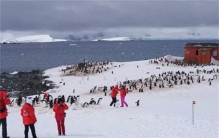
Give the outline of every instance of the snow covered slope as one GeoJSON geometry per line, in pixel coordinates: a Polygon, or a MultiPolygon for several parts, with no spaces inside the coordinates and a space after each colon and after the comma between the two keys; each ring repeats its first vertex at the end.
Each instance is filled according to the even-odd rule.
{"type": "MultiPolygon", "coordinates": [[[[218,68],[217,66],[193,67],[182,67],[171,64],[163,66],[160,64],[150,64],[148,60],[143,61],[113,63],[115,67],[107,71],[100,74],[90,75],[82,77],[71,76],[59,77],[63,73],[59,70],[66,68],[64,66],[46,70],[44,74],[50,76],[49,80],[53,81],[60,87],[53,89],[51,96],[56,97],[59,95],[65,95],[66,98],[69,95],[80,95],[80,103],[89,102],[91,98],[97,99],[101,97],[103,98],[101,105],[92,105],[87,108],[83,108],[79,105],[74,111],[72,106],[69,106],[65,120],[66,130],[66,134],[65,138],[133,138],[218,138],[218,94],[219,78],[212,81],[211,87],[210,85],[209,87],[208,78],[212,78],[215,73],[209,74],[200,72],[199,76],[203,76],[207,80],[200,83],[195,82],[189,85],[185,84],[181,85],[176,85],[172,88],[166,87],[161,89],[157,88],[150,90],[147,86],[142,94],[137,91],[129,92],[126,97],[126,101],[129,105],[129,107],[117,108],[109,106],[111,99],[110,95],[104,96],[103,92],[91,94],[88,92],[95,86],[99,87],[104,86],[111,86],[121,81],[142,79],[150,76],[154,74],[157,75],[169,71],[184,71],[189,74],[190,70],[194,72],[198,69],[202,70],[203,69],[209,70],[218,68]],[[196,101],[195,110],[195,125],[192,124],[192,100],[196,101]],[[140,100],[140,106],[136,107],[135,101],[140,100]],[[64,86],[59,82],[65,82],[64,86]],[[73,89],[75,89],[75,93],[72,93],[73,89]]],[[[37,120],[36,129],[37,136],[41,138],[59,138],[53,111],[48,108],[44,108],[42,104],[40,104],[35,107],[37,120]]],[[[9,115],[7,119],[8,124],[8,134],[12,137],[23,137],[23,133],[24,129],[20,115],[20,107],[8,107],[9,115]]],[[[167,56],[169,58],[174,61],[174,57],[167,56]]]]}
{"type": "Polygon", "coordinates": [[[128,37],[114,37],[112,38],[99,39],[91,40],[94,41],[128,41],[132,40],[128,37]]]}

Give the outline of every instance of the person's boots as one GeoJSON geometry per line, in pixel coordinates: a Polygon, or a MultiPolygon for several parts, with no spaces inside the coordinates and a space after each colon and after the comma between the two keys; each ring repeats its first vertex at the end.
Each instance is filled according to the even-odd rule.
{"type": "Polygon", "coordinates": [[[65,133],[62,134],[65,135],[65,133]]]}

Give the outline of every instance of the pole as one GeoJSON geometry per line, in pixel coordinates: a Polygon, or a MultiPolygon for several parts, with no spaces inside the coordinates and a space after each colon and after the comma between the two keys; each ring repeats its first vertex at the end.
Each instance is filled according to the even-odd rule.
{"type": "Polygon", "coordinates": [[[192,104],[192,114],[193,126],[194,124],[194,104],[192,104]]]}

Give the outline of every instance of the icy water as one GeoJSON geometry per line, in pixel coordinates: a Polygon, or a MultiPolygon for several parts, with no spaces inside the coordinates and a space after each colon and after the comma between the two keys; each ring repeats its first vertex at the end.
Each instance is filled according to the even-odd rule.
{"type": "Polygon", "coordinates": [[[43,70],[63,65],[69,65],[77,63],[82,59],[85,59],[89,61],[116,61],[120,62],[141,60],[164,56],[168,54],[176,56],[184,56],[184,44],[188,42],[218,42],[218,40],[212,40],[210,41],[202,40],[151,40],[149,41],[139,41],[117,42],[66,42],[44,43],[37,43],[15,44],[1,44],[0,50],[0,54],[1,62],[0,72],[27,71],[34,69],[41,69],[43,70]]]}

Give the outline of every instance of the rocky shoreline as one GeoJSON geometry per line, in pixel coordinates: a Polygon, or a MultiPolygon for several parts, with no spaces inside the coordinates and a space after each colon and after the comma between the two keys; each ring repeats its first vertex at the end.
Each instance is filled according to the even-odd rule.
{"type": "Polygon", "coordinates": [[[50,77],[48,76],[43,76],[44,72],[40,70],[33,70],[30,72],[20,72],[12,74],[4,72],[5,73],[0,74],[0,89],[4,89],[8,91],[9,97],[27,96],[39,94],[55,87],[55,84],[51,81],[45,79],[50,77]]]}

